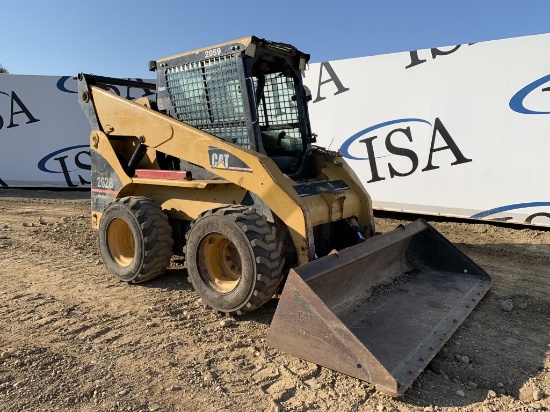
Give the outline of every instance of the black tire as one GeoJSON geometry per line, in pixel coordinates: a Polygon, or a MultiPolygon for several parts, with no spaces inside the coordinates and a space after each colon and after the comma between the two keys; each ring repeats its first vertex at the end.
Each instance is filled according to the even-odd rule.
{"type": "Polygon", "coordinates": [[[99,248],[104,263],[108,270],[119,280],[134,283],[140,283],[154,278],[164,273],[170,262],[173,242],[172,235],[172,230],[167,217],[159,206],[153,200],[143,197],[125,197],[116,200],[108,205],[101,219],[99,229],[99,248]]]}
{"type": "Polygon", "coordinates": [[[284,259],[281,255],[282,243],[278,237],[274,226],[252,208],[241,206],[233,206],[213,210],[206,212],[193,222],[186,236],[185,258],[189,278],[194,288],[205,304],[218,312],[240,315],[255,310],[267,302],[276,292],[283,278],[284,259]]]}

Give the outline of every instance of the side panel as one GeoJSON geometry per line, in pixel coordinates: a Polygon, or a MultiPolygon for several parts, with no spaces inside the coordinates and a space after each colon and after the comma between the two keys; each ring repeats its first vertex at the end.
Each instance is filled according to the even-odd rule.
{"type": "Polygon", "coordinates": [[[117,194],[123,186],[122,182],[107,160],[93,149],[91,152],[92,169],[91,174],[91,204],[92,212],[103,212],[110,202],[114,201],[117,194]]]}
{"type": "Polygon", "coordinates": [[[246,190],[230,183],[222,184],[217,184],[214,182],[201,187],[184,187],[168,186],[160,184],[133,184],[124,189],[124,193],[131,191],[132,195],[149,197],[155,200],[162,208],[167,215],[171,218],[188,221],[194,220],[202,213],[209,210],[230,205],[241,204],[246,194],[246,190]]]}

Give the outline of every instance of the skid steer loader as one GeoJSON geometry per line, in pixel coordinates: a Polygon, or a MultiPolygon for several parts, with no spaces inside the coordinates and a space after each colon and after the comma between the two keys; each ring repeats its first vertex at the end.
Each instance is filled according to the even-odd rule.
{"type": "Polygon", "coordinates": [[[489,289],[490,277],[422,219],[384,235],[376,236],[371,199],[355,174],[339,154],[316,146],[308,115],[308,96],[301,80],[310,56],[290,45],[250,37],[150,62],[148,67],[157,74],[156,85],[79,73],[78,99],[91,124],[90,149],[92,166],[91,213],[93,227],[98,230],[100,252],[107,269],[122,282],[142,283],[164,273],[173,254],[184,256],[189,280],[205,304],[220,313],[240,315],[257,309],[283,289],[266,343],[302,358],[372,383],[380,390],[396,396],[404,392],[489,289]],[[132,102],[116,94],[119,87],[149,89],[148,96],[132,102]]]}

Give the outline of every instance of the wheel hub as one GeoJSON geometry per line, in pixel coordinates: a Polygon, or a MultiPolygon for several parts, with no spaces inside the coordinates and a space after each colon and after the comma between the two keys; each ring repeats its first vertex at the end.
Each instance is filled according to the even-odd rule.
{"type": "Polygon", "coordinates": [[[109,252],[114,262],[116,262],[119,266],[124,267],[129,266],[134,258],[135,250],[134,237],[130,227],[126,222],[126,221],[120,218],[115,218],[110,222],[107,233],[107,243],[109,252]]]}
{"type": "Polygon", "coordinates": [[[199,249],[200,257],[204,263],[204,271],[201,271],[201,275],[205,281],[207,281],[212,288],[223,293],[228,293],[236,288],[241,278],[242,266],[240,255],[234,244],[226,237],[219,233],[211,233],[202,240],[199,249]]]}

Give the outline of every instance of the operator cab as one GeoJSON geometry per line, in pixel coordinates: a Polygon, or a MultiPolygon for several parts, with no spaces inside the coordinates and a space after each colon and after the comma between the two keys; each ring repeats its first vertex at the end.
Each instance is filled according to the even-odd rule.
{"type": "MultiPolygon", "coordinates": [[[[252,106],[256,109],[259,130],[261,138],[262,152],[269,155],[283,172],[292,173],[298,171],[302,159],[307,150],[312,137],[309,124],[307,110],[307,99],[302,82],[300,62],[296,65],[293,59],[298,51],[290,46],[272,43],[267,43],[263,53],[257,53],[259,57],[251,62],[250,72],[253,84],[254,101],[252,106]],[[285,51],[281,55],[273,54],[272,49],[278,52],[285,51]]],[[[303,57],[301,63],[305,66],[307,59],[303,57]]]]}
{"type": "MultiPolygon", "coordinates": [[[[285,174],[301,176],[309,174],[310,144],[313,140],[307,109],[307,97],[302,81],[302,73],[310,57],[289,45],[251,37],[151,62],[149,67],[157,71],[157,106],[160,111],[229,142],[268,155],[285,174]]],[[[185,165],[186,170],[191,165],[185,165]]]]}

